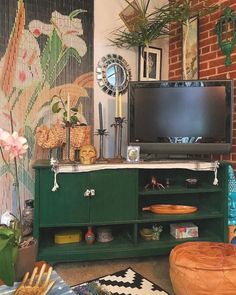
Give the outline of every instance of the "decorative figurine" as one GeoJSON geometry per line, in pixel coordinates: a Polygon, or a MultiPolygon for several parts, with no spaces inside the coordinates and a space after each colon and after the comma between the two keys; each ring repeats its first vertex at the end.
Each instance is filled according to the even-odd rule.
{"type": "Polygon", "coordinates": [[[91,145],[84,145],[86,146],[82,146],[82,148],[80,150],[80,162],[85,165],[90,165],[95,163],[96,161],[97,153],[95,147],[91,145]]]}
{"type": "Polygon", "coordinates": [[[95,236],[92,230],[92,226],[88,226],[88,230],[85,235],[85,240],[88,245],[89,245],[93,244],[95,240],[95,236]]]}
{"type": "Polygon", "coordinates": [[[150,183],[148,183],[145,187],[145,189],[148,189],[150,186],[153,190],[156,189],[165,189],[165,187],[160,183],[158,181],[156,176],[151,176],[151,180],[150,183]]]}
{"type": "Polygon", "coordinates": [[[163,226],[157,226],[155,223],[152,227],[153,233],[152,240],[159,240],[160,238],[160,234],[163,230],[163,226]]]}

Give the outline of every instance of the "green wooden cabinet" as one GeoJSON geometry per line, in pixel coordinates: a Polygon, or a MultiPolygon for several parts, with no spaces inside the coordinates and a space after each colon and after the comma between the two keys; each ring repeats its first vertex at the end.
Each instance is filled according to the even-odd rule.
{"type": "Polygon", "coordinates": [[[121,174],[119,170],[105,170],[86,173],[62,173],[57,176],[57,180],[60,186],[56,192],[52,191],[54,173],[49,169],[38,169],[37,179],[40,193],[39,202],[39,222],[40,226],[49,227],[55,227],[82,224],[91,224],[101,222],[112,222],[114,223],[130,221],[137,217],[137,207],[136,203],[137,187],[137,171],[125,169],[121,174]],[[86,195],[89,191],[94,193],[86,195]],[[124,185],[128,183],[130,185],[124,185]]]}
{"type": "Polygon", "coordinates": [[[36,178],[35,191],[35,212],[34,235],[39,241],[39,251],[38,258],[54,263],[61,261],[75,261],[143,256],[166,254],[176,245],[189,240],[227,242],[228,238],[228,228],[227,224],[228,212],[228,167],[226,163],[221,163],[218,172],[219,186],[213,185],[214,171],[206,171],[175,168],[158,168],[158,164],[151,169],[147,166],[129,164],[128,168],[110,169],[105,169],[89,172],[67,173],[58,173],[57,178],[60,187],[56,192],[52,191],[54,180],[54,174],[51,170],[49,165],[38,162],[34,165],[36,178]],[[105,226],[110,226],[115,240],[108,243],[96,242],[89,246],[84,241],[77,243],[58,245],[54,243],[54,235],[58,230],[76,228],[80,229],[84,235],[89,224],[91,225],[95,234],[98,227],[105,226]],[[192,205],[198,207],[198,211],[192,214],[164,215],[155,214],[142,210],[143,207],[154,204],[164,204],[172,204],[192,205]],[[199,232],[199,237],[190,239],[176,239],[170,235],[170,223],[192,222],[198,226],[199,232]],[[144,241],[140,235],[140,229],[144,227],[152,227],[153,224],[162,225],[163,229],[160,241],[144,241]],[[154,174],[159,181],[165,185],[167,177],[170,184],[165,190],[152,189],[148,190],[144,188],[154,174]],[[199,179],[199,185],[194,188],[186,188],[185,180],[191,177],[199,179]],[[86,196],[88,191],[93,193],[86,196]]]}

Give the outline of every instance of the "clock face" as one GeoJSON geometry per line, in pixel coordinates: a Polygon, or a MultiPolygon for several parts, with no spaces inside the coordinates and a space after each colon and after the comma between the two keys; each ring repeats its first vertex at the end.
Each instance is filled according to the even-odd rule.
{"type": "Polygon", "coordinates": [[[118,92],[122,94],[126,92],[128,85],[129,80],[130,82],[131,76],[131,71],[129,66],[125,59],[119,55],[115,54],[109,54],[105,56],[99,61],[96,71],[96,76],[98,84],[104,92],[108,94],[108,95],[115,96],[116,94],[116,90],[118,90],[118,92]]]}

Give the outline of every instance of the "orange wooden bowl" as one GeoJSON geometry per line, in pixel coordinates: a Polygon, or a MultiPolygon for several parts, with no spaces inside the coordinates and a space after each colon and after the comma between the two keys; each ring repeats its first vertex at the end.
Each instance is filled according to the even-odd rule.
{"type": "Polygon", "coordinates": [[[178,205],[164,204],[155,204],[157,205],[153,205],[146,207],[145,207],[141,210],[146,211],[151,211],[152,213],[159,214],[188,214],[193,213],[197,211],[197,207],[193,206],[178,205]]]}

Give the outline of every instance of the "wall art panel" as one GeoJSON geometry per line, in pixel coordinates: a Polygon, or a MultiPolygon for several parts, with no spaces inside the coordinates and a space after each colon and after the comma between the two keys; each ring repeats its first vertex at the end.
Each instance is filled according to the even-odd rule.
{"type": "MultiPolygon", "coordinates": [[[[48,151],[38,147],[35,140],[36,129],[40,126],[45,125],[49,127],[55,124],[61,124],[63,117],[63,108],[57,113],[52,113],[52,106],[57,101],[65,104],[69,95],[71,106],[78,107],[78,113],[79,121],[85,124],[93,125],[93,0],[0,0],[0,119],[0,128],[9,132],[16,131],[27,138],[29,147],[26,155],[21,159],[17,159],[20,188],[21,204],[27,199],[34,197],[34,173],[32,166],[35,160],[49,155],[48,151]]],[[[14,213],[15,201],[14,179],[10,172],[14,173],[14,164],[8,157],[7,152],[2,149],[6,159],[7,165],[0,156],[0,215],[8,209],[14,213]]]]}

